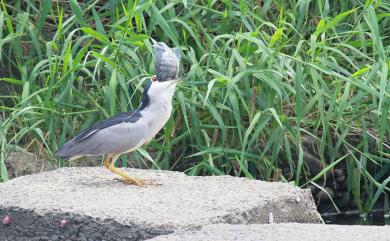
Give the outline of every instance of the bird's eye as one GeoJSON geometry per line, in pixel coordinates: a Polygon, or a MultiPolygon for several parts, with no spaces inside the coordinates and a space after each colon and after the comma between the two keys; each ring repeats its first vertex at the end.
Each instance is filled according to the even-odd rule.
{"type": "Polygon", "coordinates": [[[152,82],[156,82],[157,81],[157,77],[155,76],[154,76],[151,78],[152,82]]]}

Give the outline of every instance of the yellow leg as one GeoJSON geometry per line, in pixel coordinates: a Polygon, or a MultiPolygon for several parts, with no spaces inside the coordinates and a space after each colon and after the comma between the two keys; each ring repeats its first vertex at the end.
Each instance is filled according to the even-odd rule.
{"type": "Polygon", "coordinates": [[[108,154],[108,155],[105,159],[103,163],[105,168],[109,169],[111,160],[112,159],[112,155],[110,154],[108,154]]]}
{"type": "Polygon", "coordinates": [[[106,159],[104,161],[104,166],[112,172],[124,178],[119,180],[123,182],[132,185],[142,186],[151,185],[157,185],[153,181],[140,179],[130,176],[124,172],[115,167],[115,163],[119,155],[108,155],[106,159]]]}

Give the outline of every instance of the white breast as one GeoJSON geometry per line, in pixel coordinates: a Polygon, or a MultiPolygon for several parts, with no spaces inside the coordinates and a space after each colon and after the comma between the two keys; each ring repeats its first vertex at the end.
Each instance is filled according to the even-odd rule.
{"type": "Polygon", "coordinates": [[[143,120],[146,122],[149,129],[147,132],[146,142],[149,142],[164,126],[169,119],[172,111],[172,107],[170,103],[165,105],[159,106],[161,108],[149,108],[147,112],[146,111],[144,116],[143,114],[143,120]]]}
{"type": "Polygon", "coordinates": [[[138,135],[143,137],[140,139],[139,143],[133,146],[125,152],[131,152],[137,149],[141,146],[151,141],[156,135],[164,126],[169,119],[172,111],[172,106],[170,102],[159,105],[155,105],[151,107],[148,107],[141,111],[142,118],[139,121],[143,122],[141,124],[143,133],[141,133],[138,135]]]}
{"type": "Polygon", "coordinates": [[[145,123],[148,128],[145,132],[145,143],[149,142],[164,126],[171,116],[172,108],[171,98],[170,98],[159,101],[158,103],[154,103],[147,107],[141,112],[142,116],[142,121],[145,122],[145,123]]]}

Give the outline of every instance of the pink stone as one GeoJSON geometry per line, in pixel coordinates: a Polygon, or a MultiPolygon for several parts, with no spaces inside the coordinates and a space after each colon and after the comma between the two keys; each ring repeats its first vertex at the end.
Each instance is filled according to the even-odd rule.
{"type": "Polygon", "coordinates": [[[5,225],[9,225],[11,220],[10,219],[9,215],[7,215],[3,218],[2,223],[5,225]]]}
{"type": "Polygon", "coordinates": [[[66,223],[67,225],[67,220],[63,219],[60,221],[60,226],[61,228],[65,227],[66,223]]]}

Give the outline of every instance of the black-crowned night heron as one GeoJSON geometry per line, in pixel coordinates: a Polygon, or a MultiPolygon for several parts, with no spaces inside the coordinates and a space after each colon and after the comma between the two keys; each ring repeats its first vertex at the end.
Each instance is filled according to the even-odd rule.
{"type": "Polygon", "coordinates": [[[115,162],[122,153],[132,152],[144,144],[149,142],[163,127],[170,117],[172,109],[172,99],[178,79],[180,54],[178,48],[171,49],[165,43],[153,41],[152,39],[155,53],[155,60],[156,76],[153,76],[147,83],[144,88],[140,106],[135,110],[119,114],[97,123],[87,129],[82,131],[56,152],[56,156],[71,159],[75,159],[84,156],[98,156],[106,154],[104,161],[104,166],[114,173],[122,177],[124,182],[131,184],[142,186],[153,183],[152,181],[135,178],[116,168],[115,167],[115,162]]]}

